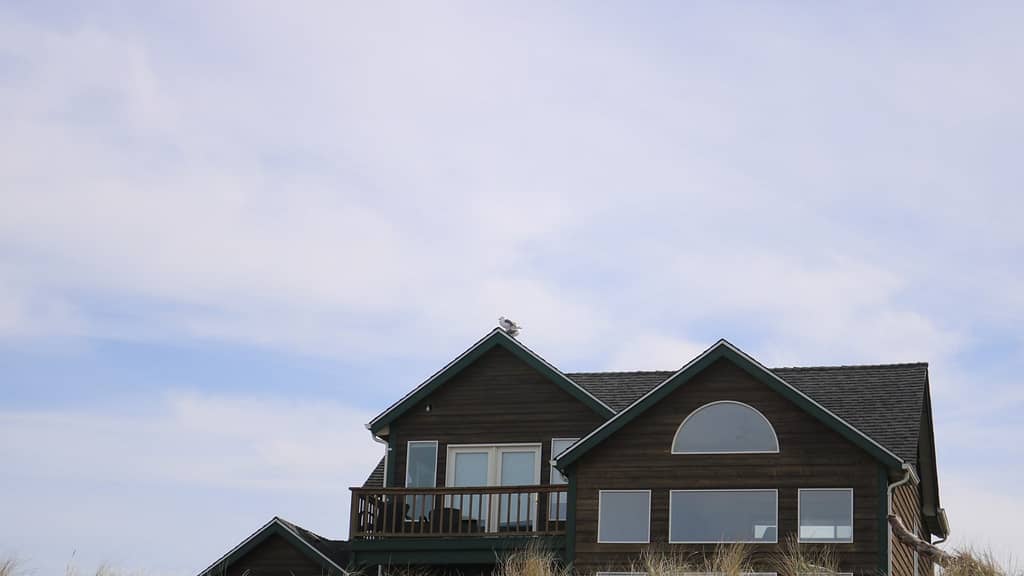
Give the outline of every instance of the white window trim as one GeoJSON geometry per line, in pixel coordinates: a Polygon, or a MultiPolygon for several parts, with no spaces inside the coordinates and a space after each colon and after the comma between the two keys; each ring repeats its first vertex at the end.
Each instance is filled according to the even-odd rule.
{"type": "MultiPolygon", "coordinates": [[[[679,576],[723,576],[722,572],[684,572],[679,576]]],[[[778,572],[739,572],[740,576],[778,576],[778,572]]]]}
{"type": "MultiPolygon", "coordinates": [[[[573,444],[581,439],[579,438],[574,438],[566,437],[564,438],[561,437],[557,438],[552,438],[550,443],[551,451],[551,463],[556,459],[557,454],[554,453],[554,443],[557,441],[561,441],[572,442],[569,447],[562,451],[563,452],[571,448],[573,444]]],[[[567,485],[567,483],[558,482],[557,484],[554,481],[555,474],[560,474],[553,464],[549,464],[549,484],[553,485],[567,485]]]]}
{"type": "Polygon", "coordinates": [[[458,452],[478,452],[489,451],[488,486],[498,486],[498,449],[515,448],[531,449],[536,452],[534,484],[539,485],[542,465],[541,461],[542,443],[487,443],[485,444],[449,444],[446,448],[446,463],[445,486],[450,488],[454,473],[455,459],[451,456],[458,452]]]}
{"type": "Polygon", "coordinates": [[[798,511],[797,518],[798,524],[797,529],[798,543],[836,544],[853,543],[854,539],[855,518],[854,515],[854,500],[855,496],[853,488],[800,488],[798,491],[798,511]],[[808,492],[821,491],[848,491],[850,494],[850,507],[851,535],[849,539],[834,539],[830,540],[816,539],[805,540],[801,536],[802,523],[800,509],[801,511],[801,494],[806,491],[808,492]]]}
{"type": "Polygon", "coordinates": [[[779,527],[779,506],[778,489],[766,488],[755,488],[753,489],[682,489],[669,491],[669,526],[668,541],[672,544],[718,544],[723,543],[778,544],[779,527]],[[775,537],[773,541],[763,540],[736,540],[696,541],[672,540],[672,515],[673,501],[672,494],[677,493],[693,493],[695,492],[773,492],[775,495],[775,537]]]}
{"type": "Polygon", "coordinates": [[[652,491],[649,489],[621,489],[619,490],[613,489],[607,490],[599,490],[598,525],[597,530],[597,542],[603,544],[650,544],[651,520],[651,506],[652,500],[651,495],[652,491]],[[602,497],[606,493],[647,493],[647,510],[646,535],[643,541],[638,540],[632,541],[621,541],[601,540],[601,532],[600,525],[602,497]]]}
{"type": "Polygon", "coordinates": [[[672,454],[685,454],[694,455],[717,454],[776,454],[780,452],[779,442],[774,427],[764,414],[755,408],[745,403],[732,400],[721,400],[708,403],[701,406],[692,411],[682,422],[673,434],[670,449],[672,454]],[[735,404],[748,408],[761,417],[768,426],[772,434],[775,446],[775,450],[763,451],[679,451],[675,450],[676,438],[687,422],[695,415],[705,409],[718,404],[735,404]]]}
{"type": "Polygon", "coordinates": [[[439,443],[435,440],[415,440],[407,442],[406,450],[405,479],[404,483],[405,487],[409,488],[408,484],[409,478],[409,462],[411,451],[410,449],[413,444],[433,444],[435,449],[434,466],[434,472],[432,478],[432,485],[429,487],[436,487],[437,485],[438,457],[439,443]]]}

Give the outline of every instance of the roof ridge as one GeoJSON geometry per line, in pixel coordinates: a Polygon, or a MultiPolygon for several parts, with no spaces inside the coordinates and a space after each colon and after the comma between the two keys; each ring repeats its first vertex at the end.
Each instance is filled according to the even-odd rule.
{"type": "MultiPolygon", "coordinates": [[[[829,365],[807,366],[786,366],[770,367],[769,370],[815,370],[838,369],[865,369],[889,367],[893,367],[928,366],[928,362],[917,361],[917,362],[878,363],[872,364],[845,364],[829,365]]],[[[579,371],[565,372],[566,375],[602,375],[635,374],[674,373],[678,370],[668,369],[661,369],[659,370],[622,370],[600,371],[579,371]]]]}
{"type": "Polygon", "coordinates": [[[771,370],[816,370],[841,369],[866,369],[892,367],[928,366],[928,362],[920,362],[887,363],[867,364],[849,364],[831,365],[809,366],[783,366],[768,368],[771,370]]]}
{"type": "Polygon", "coordinates": [[[603,371],[581,371],[565,372],[566,375],[573,374],[579,375],[580,374],[599,374],[603,375],[616,374],[644,374],[661,373],[665,372],[674,373],[676,370],[666,369],[664,370],[625,370],[603,371]]]}

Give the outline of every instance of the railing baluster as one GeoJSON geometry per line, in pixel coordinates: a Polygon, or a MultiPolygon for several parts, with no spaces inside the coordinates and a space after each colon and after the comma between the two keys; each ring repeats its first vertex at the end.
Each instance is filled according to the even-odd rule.
{"type": "Polygon", "coordinates": [[[352,539],[378,539],[397,536],[408,537],[470,535],[489,535],[501,532],[514,532],[522,534],[561,534],[566,530],[562,507],[568,503],[564,485],[524,485],[518,486],[416,488],[351,488],[349,532],[352,539]]]}

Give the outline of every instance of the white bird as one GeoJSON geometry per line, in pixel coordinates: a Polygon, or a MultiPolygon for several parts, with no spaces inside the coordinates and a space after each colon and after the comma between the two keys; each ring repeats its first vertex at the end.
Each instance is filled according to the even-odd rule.
{"type": "Polygon", "coordinates": [[[498,326],[513,338],[517,336],[522,327],[514,321],[503,316],[498,318],[498,326]]]}

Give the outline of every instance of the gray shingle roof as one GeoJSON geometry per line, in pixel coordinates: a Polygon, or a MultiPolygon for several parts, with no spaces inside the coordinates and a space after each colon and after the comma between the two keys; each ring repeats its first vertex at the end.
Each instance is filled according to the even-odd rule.
{"type": "MultiPolygon", "coordinates": [[[[850,424],[906,461],[916,464],[918,439],[925,392],[927,387],[927,363],[922,363],[881,365],[773,368],[772,372],[850,424]]],[[[646,371],[642,372],[604,372],[570,373],[566,375],[617,411],[622,410],[672,375],[674,371],[646,371]]]]}
{"type": "Polygon", "coordinates": [[[371,488],[382,487],[384,483],[384,475],[385,461],[382,457],[376,466],[365,481],[363,485],[364,488],[371,488]]]}
{"type": "MultiPolygon", "coordinates": [[[[928,379],[928,363],[875,365],[772,368],[772,372],[904,460],[916,466],[920,425],[928,379]]],[[[635,371],[631,372],[582,372],[565,375],[618,413],[672,375],[675,371],[635,371]]],[[[363,486],[378,487],[383,485],[384,462],[382,458],[363,486]]]]}

